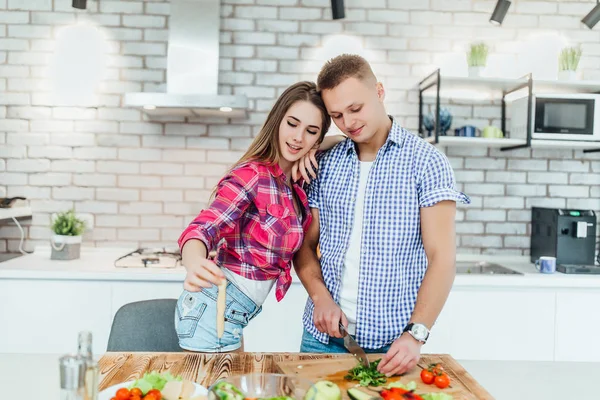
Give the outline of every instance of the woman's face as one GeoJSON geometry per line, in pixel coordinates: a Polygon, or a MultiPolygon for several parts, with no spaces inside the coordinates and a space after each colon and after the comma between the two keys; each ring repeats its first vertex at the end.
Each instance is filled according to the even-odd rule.
{"type": "Polygon", "coordinates": [[[317,145],[321,134],[322,124],[322,113],[316,106],[307,101],[297,101],[288,109],[279,127],[279,142],[280,152],[282,159],[290,163],[294,163],[308,153],[310,149],[317,145]]]}

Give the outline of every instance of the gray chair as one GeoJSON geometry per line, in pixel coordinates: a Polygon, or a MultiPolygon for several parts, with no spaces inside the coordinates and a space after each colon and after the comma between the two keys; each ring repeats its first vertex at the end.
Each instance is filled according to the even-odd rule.
{"type": "Polygon", "coordinates": [[[130,303],[123,306],[117,311],[113,321],[108,342],[107,351],[112,352],[180,352],[184,351],[179,347],[178,337],[174,325],[175,312],[177,300],[173,299],[155,299],[130,303]]]}

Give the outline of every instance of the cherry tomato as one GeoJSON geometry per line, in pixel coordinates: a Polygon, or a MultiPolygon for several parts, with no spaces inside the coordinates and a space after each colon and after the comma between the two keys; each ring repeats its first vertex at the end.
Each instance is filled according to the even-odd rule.
{"type": "Polygon", "coordinates": [[[420,376],[422,381],[426,384],[431,384],[434,382],[435,376],[432,371],[431,371],[424,369],[421,372],[420,376]]]}
{"type": "Polygon", "coordinates": [[[136,395],[141,397],[143,394],[140,388],[135,387],[131,389],[130,394],[132,396],[136,396],[136,395]]]}
{"type": "Polygon", "coordinates": [[[435,363],[437,364],[430,364],[429,368],[428,369],[436,376],[441,374],[442,372],[443,374],[443,368],[441,364],[439,363],[435,363]]]}
{"type": "Polygon", "coordinates": [[[131,396],[129,400],[142,400],[141,396],[135,395],[136,396],[131,396]]]}
{"type": "Polygon", "coordinates": [[[117,400],[117,398],[115,397],[113,397],[109,400],[117,400]]]}
{"type": "Polygon", "coordinates": [[[117,400],[129,400],[130,398],[130,391],[126,388],[121,388],[117,390],[116,395],[117,400]]]}
{"type": "Polygon", "coordinates": [[[161,400],[161,398],[155,396],[157,395],[153,393],[148,392],[143,398],[143,400],[161,400]]]}
{"type": "Polygon", "coordinates": [[[151,395],[155,397],[157,399],[155,400],[160,400],[162,399],[162,395],[160,391],[157,389],[153,389],[149,391],[148,391],[147,395],[151,395]]]}
{"type": "Polygon", "coordinates": [[[449,386],[450,384],[450,380],[448,375],[444,373],[442,373],[442,374],[435,377],[434,382],[437,387],[443,389],[449,386]]]}

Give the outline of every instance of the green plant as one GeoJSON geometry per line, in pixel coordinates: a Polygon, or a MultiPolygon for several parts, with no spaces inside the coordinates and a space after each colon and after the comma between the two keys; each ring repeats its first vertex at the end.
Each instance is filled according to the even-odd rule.
{"type": "Polygon", "coordinates": [[[58,235],[71,236],[79,236],[84,232],[85,228],[85,221],[80,219],[75,216],[74,210],[71,209],[65,212],[57,213],[57,214],[52,224],[52,229],[54,233],[58,235]]]}
{"type": "Polygon", "coordinates": [[[568,70],[575,71],[577,68],[582,55],[582,51],[580,47],[567,47],[561,50],[559,57],[559,70],[561,71],[568,70]]]}
{"type": "Polygon", "coordinates": [[[470,67],[479,66],[485,66],[486,64],[488,53],[489,47],[484,43],[474,43],[470,45],[470,50],[467,54],[467,62],[470,67]]]}

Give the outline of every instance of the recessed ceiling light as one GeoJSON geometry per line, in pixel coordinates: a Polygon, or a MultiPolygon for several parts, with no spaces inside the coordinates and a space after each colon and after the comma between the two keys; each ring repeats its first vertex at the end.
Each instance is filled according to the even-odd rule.
{"type": "Polygon", "coordinates": [[[220,107],[220,111],[223,112],[230,112],[234,110],[230,107],[220,107]]]}
{"type": "Polygon", "coordinates": [[[147,110],[155,110],[156,108],[156,106],[154,105],[144,105],[143,108],[147,110]]]}

